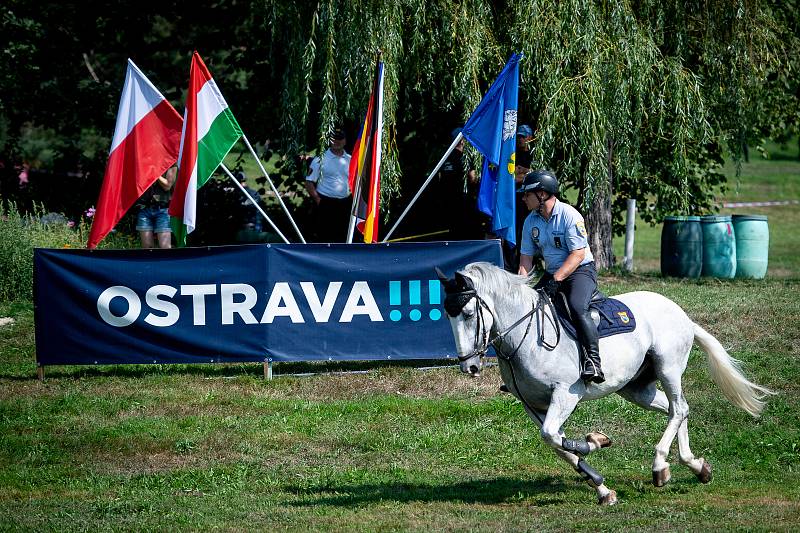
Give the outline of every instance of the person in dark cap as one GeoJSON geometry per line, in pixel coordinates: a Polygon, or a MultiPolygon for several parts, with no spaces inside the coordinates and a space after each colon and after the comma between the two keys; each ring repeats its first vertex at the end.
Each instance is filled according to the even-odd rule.
{"type": "Polygon", "coordinates": [[[531,170],[532,157],[530,145],[533,139],[533,132],[531,127],[525,123],[517,127],[516,138],[515,161],[515,178],[518,187],[521,184],[524,178],[531,170]]]}
{"type": "MultiPolygon", "coordinates": [[[[463,161],[463,153],[466,141],[462,137],[443,164],[438,174],[438,185],[436,192],[436,205],[441,207],[437,211],[444,216],[444,224],[448,231],[446,240],[454,240],[483,239],[483,231],[481,223],[483,215],[476,209],[478,179],[474,169],[466,170],[463,161]]],[[[454,140],[462,130],[461,126],[451,130],[451,139],[454,140]]]]}
{"type": "MultiPolygon", "coordinates": [[[[531,171],[532,157],[530,147],[530,143],[533,139],[533,130],[528,124],[520,124],[517,129],[516,136],[515,159],[515,182],[519,188],[525,176],[531,171]]],[[[521,197],[516,198],[515,214],[516,226],[516,241],[517,245],[513,247],[507,242],[503,243],[504,266],[508,271],[516,273],[518,271],[520,255],[519,250],[523,224],[529,213],[527,207],[521,197]]]]}
{"type": "Polygon", "coordinates": [[[305,185],[308,192],[315,204],[315,211],[313,220],[317,242],[346,242],[352,200],[348,179],[348,174],[351,157],[345,150],[346,138],[344,130],[336,128],[331,135],[329,147],[322,156],[315,157],[310,164],[310,172],[306,178],[305,185]]]}

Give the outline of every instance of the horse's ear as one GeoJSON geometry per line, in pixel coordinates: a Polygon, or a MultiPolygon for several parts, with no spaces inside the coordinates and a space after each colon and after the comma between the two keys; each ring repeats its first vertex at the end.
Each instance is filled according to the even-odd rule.
{"type": "Polygon", "coordinates": [[[471,279],[465,275],[462,271],[455,271],[455,279],[458,286],[464,289],[469,289],[474,290],[474,285],[471,279]]]}
{"type": "Polygon", "coordinates": [[[447,286],[449,279],[444,273],[437,265],[436,267],[434,267],[438,278],[442,285],[447,286]]]}

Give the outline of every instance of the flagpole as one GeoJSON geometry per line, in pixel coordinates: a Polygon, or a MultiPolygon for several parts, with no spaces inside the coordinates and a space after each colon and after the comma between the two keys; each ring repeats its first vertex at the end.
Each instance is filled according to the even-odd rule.
{"type": "MultiPolygon", "coordinates": [[[[258,164],[258,168],[260,168],[269,183],[269,185],[283,208],[283,209],[297,234],[303,244],[306,244],[306,241],[303,237],[303,235],[300,230],[294,222],[294,220],[286,207],[286,204],[284,204],[280,194],[273,183],[264,167],[261,163],[261,159],[256,154],[256,152],[250,144],[250,141],[247,140],[247,135],[242,134],[242,138],[253,156],[258,164]]],[[[267,217],[267,219],[271,225],[273,223],[267,217]]],[[[259,209],[261,211],[261,215],[265,213],[259,209]]],[[[283,240],[286,240],[285,236],[283,240]]],[[[272,227],[275,228],[274,224],[272,227]]],[[[264,215],[265,217],[268,215],[264,215]]],[[[287,243],[290,241],[286,241],[287,243]]]]}
{"type": "Polygon", "coordinates": [[[381,242],[386,243],[397,227],[424,190],[429,184],[444,163],[447,158],[463,138],[463,135],[460,131],[440,160],[404,211],[394,225],[381,242]]]}
{"type": "Polygon", "coordinates": [[[224,164],[220,164],[220,166],[229,177],[253,204],[256,208],[272,227],[283,240],[286,244],[290,244],[287,238],[283,235],[270,218],[262,209],[259,204],[247,191],[224,164]]]}
{"type": "Polygon", "coordinates": [[[351,208],[350,218],[348,227],[347,240],[346,239],[347,244],[351,244],[353,238],[357,217],[358,203],[361,193],[361,181],[360,176],[357,176],[355,182],[355,190],[353,193],[353,200],[351,208]]]}

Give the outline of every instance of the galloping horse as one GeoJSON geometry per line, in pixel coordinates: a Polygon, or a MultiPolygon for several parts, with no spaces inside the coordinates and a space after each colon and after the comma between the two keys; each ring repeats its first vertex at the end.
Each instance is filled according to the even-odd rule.
{"type": "Polygon", "coordinates": [[[735,359],[731,358],[717,339],[691,320],[676,303],[656,293],[639,291],[613,297],[629,306],[638,324],[633,331],[599,339],[605,380],[602,384],[586,384],[580,379],[579,346],[573,338],[564,336],[557,343],[558,321],[546,295],[531,288],[527,277],[511,274],[489,263],[471,263],[450,280],[438,271],[446,292],[445,305],[455,339],[462,371],[476,377],[480,374],[484,356],[490,345],[494,345],[502,378],[512,394],[522,402],[528,415],[541,427],[541,437],[595,489],[600,505],[613,505],[617,500],[615,491],[605,486],[603,477],[582,459],[590,453],[611,444],[610,438],[599,432],[589,433],[584,441],[565,438],[562,426],[580,401],[593,400],[615,393],[636,405],[668,415],[667,428],[654,450],[653,483],[662,487],[671,477],[667,456],[674,438],[678,437],[679,458],[704,484],[711,480],[711,467],[705,459],[695,457],[690,449],[687,424],[688,406],[683,395],[681,383],[693,342],[697,342],[707,355],[711,376],[731,402],[757,418],[762,410],[765,397],[774,393],[745,379],[735,359]],[[659,380],[664,391],[655,387],[659,380]]]}

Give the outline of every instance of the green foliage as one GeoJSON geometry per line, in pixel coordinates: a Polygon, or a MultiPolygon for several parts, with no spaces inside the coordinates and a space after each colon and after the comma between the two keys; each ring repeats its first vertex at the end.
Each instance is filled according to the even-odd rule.
{"type": "MultiPolygon", "coordinates": [[[[33,252],[35,248],[83,248],[86,244],[90,227],[90,219],[82,219],[76,224],[67,220],[65,216],[55,213],[46,213],[40,205],[31,214],[21,214],[14,203],[0,202],[0,233],[3,237],[0,241],[0,301],[21,300],[30,300],[33,296],[33,252]]],[[[122,248],[131,247],[133,243],[125,236],[112,233],[101,242],[99,248],[122,248]]]]}
{"type": "MultiPolygon", "coordinates": [[[[800,116],[800,12],[796,0],[718,0],[611,2],[596,0],[511,0],[501,3],[478,0],[402,0],[387,3],[374,0],[320,0],[245,2],[223,0],[186,10],[173,3],[142,11],[126,0],[110,3],[87,25],[75,4],[13,0],[0,8],[0,31],[9,41],[0,58],[0,145],[10,170],[24,161],[63,173],[79,170],[93,190],[98,190],[124,74],[125,58],[131,57],[178,110],[182,109],[191,49],[197,49],[211,69],[235,115],[254,144],[270,139],[281,163],[279,178],[281,190],[302,193],[303,162],[297,156],[322,149],[333,125],[344,125],[351,134],[359,130],[369,93],[376,50],[381,49],[386,66],[382,196],[385,216],[408,200],[448,144],[450,129],[464,122],[512,52],[524,51],[519,118],[535,127],[535,164],[557,170],[566,185],[578,190],[578,201],[602,246],[610,245],[611,226],[619,232],[625,198],[634,197],[653,206],[648,215],[654,223],[666,214],[704,213],[713,209],[713,197],[724,190],[718,155],[725,150],[738,160],[746,143],[758,144],[768,137],[783,141],[799,131],[800,116]]],[[[467,154],[477,164],[474,150],[467,154]]]]}

